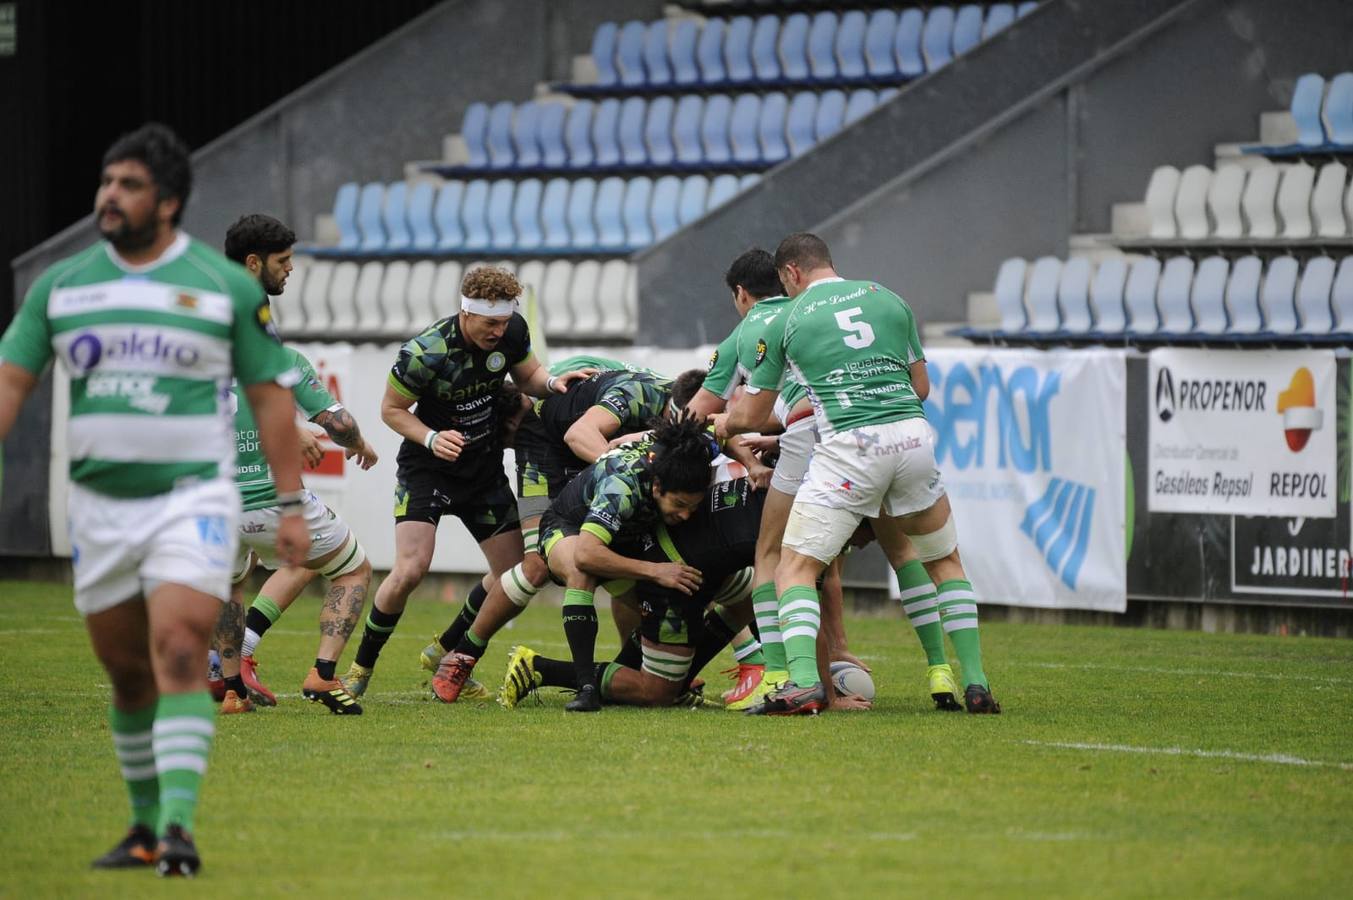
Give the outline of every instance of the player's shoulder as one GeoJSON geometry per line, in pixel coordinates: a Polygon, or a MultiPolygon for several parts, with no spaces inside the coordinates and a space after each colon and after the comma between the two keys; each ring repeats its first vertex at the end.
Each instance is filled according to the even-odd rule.
{"type": "Polygon", "coordinates": [[[203,270],[210,276],[221,282],[226,292],[237,298],[248,301],[254,301],[264,298],[263,290],[257,279],[244,267],[228,258],[217,249],[196,238],[189,237],[188,245],[184,253],[185,258],[203,270]]]}
{"type": "Polygon", "coordinates": [[[51,291],[96,266],[109,262],[105,242],[99,241],[48,266],[38,277],[29,288],[28,297],[33,298],[40,297],[45,298],[51,291]]]}
{"type": "Polygon", "coordinates": [[[284,350],[291,365],[304,372],[313,372],[314,368],[313,364],[305,354],[290,345],[284,345],[284,350]]]}

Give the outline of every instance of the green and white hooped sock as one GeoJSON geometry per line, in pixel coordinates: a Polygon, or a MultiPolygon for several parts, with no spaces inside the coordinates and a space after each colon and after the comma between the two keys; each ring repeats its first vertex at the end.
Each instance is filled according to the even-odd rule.
{"type": "Polygon", "coordinates": [[[983,668],[978,623],[977,597],[969,581],[956,579],[943,582],[938,587],[938,603],[943,628],[953,644],[961,666],[964,685],[979,684],[987,688],[988,684],[983,668]]]}
{"type": "Polygon", "coordinates": [[[110,706],[110,731],[123,778],[127,786],[131,806],[132,824],[144,826],[154,831],[159,827],[160,790],[153,744],[153,726],[156,715],[156,704],[132,712],[123,712],[110,706]]]}
{"type": "Polygon", "coordinates": [[[925,652],[928,666],[942,665],[947,662],[944,650],[943,632],[936,589],[920,560],[913,560],[896,569],[902,606],[925,652]]]}
{"type": "Polygon", "coordinates": [[[811,687],[820,683],[817,665],[816,646],[821,617],[819,595],[812,586],[796,585],[787,589],[779,598],[780,623],[790,680],[800,688],[811,687]]]}
{"type": "Polygon", "coordinates": [[[216,707],[207,691],[161,695],[156,711],[153,729],[153,748],[160,789],[160,812],[157,833],[162,834],[169,825],[179,825],[191,834],[201,784],[206,768],[215,728],[214,723],[216,707]]]}
{"type": "Polygon", "coordinates": [[[753,609],[767,671],[779,672],[787,670],[786,653],[780,626],[779,613],[779,606],[774,582],[768,582],[754,587],[752,594],[753,609]]]}

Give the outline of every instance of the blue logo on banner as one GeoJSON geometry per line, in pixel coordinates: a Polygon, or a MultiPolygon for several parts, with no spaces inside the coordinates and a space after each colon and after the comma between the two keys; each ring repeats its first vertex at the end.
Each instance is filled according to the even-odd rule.
{"type": "Polygon", "coordinates": [[[1094,488],[1058,478],[1053,478],[1042,496],[1028,507],[1019,529],[1033,541],[1051,569],[1070,588],[1074,590],[1088,549],[1091,531],[1096,492],[1094,488]]]}
{"type": "Polygon", "coordinates": [[[932,397],[924,403],[926,417],[937,433],[936,462],[942,465],[947,458],[957,470],[989,467],[1012,468],[1020,472],[1048,471],[1051,464],[1050,404],[1062,386],[1060,372],[1042,374],[1029,365],[1006,372],[995,366],[984,365],[972,367],[958,362],[941,374],[939,366],[931,366],[932,397]],[[995,444],[995,459],[987,461],[988,447],[995,444]]]}
{"type": "Polygon", "coordinates": [[[197,518],[197,526],[201,542],[209,546],[222,547],[228,544],[225,518],[220,516],[202,516],[197,518]]]}

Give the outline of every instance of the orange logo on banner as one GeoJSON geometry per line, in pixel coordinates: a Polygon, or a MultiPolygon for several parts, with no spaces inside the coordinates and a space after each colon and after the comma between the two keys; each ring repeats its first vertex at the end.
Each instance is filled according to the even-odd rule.
{"type": "Polygon", "coordinates": [[[1313,376],[1307,368],[1301,367],[1295,372],[1287,389],[1279,393],[1277,411],[1283,415],[1283,425],[1287,444],[1293,452],[1299,452],[1307,445],[1312,431],[1319,430],[1323,424],[1322,411],[1316,407],[1316,399],[1313,376]]]}

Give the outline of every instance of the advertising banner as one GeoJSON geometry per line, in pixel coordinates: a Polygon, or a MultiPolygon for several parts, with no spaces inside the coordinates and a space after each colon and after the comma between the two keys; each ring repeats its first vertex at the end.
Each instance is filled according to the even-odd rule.
{"type": "Polygon", "coordinates": [[[1149,353],[1148,503],[1151,512],[1327,518],[1336,516],[1336,369],[1333,351],[1232,351],[1162,348],[1149,353]]]}
{"type": "Polygon", "coordinates": [[[931,385],[925,413],[937,433],[937,457],[954,511],[965,568],[985,601],[1013,605],[1119,611],[1126,608],[1125,495],[1126,364],[1123,350],[1055,351],[935,349],[926,354],[931,385]]]}

